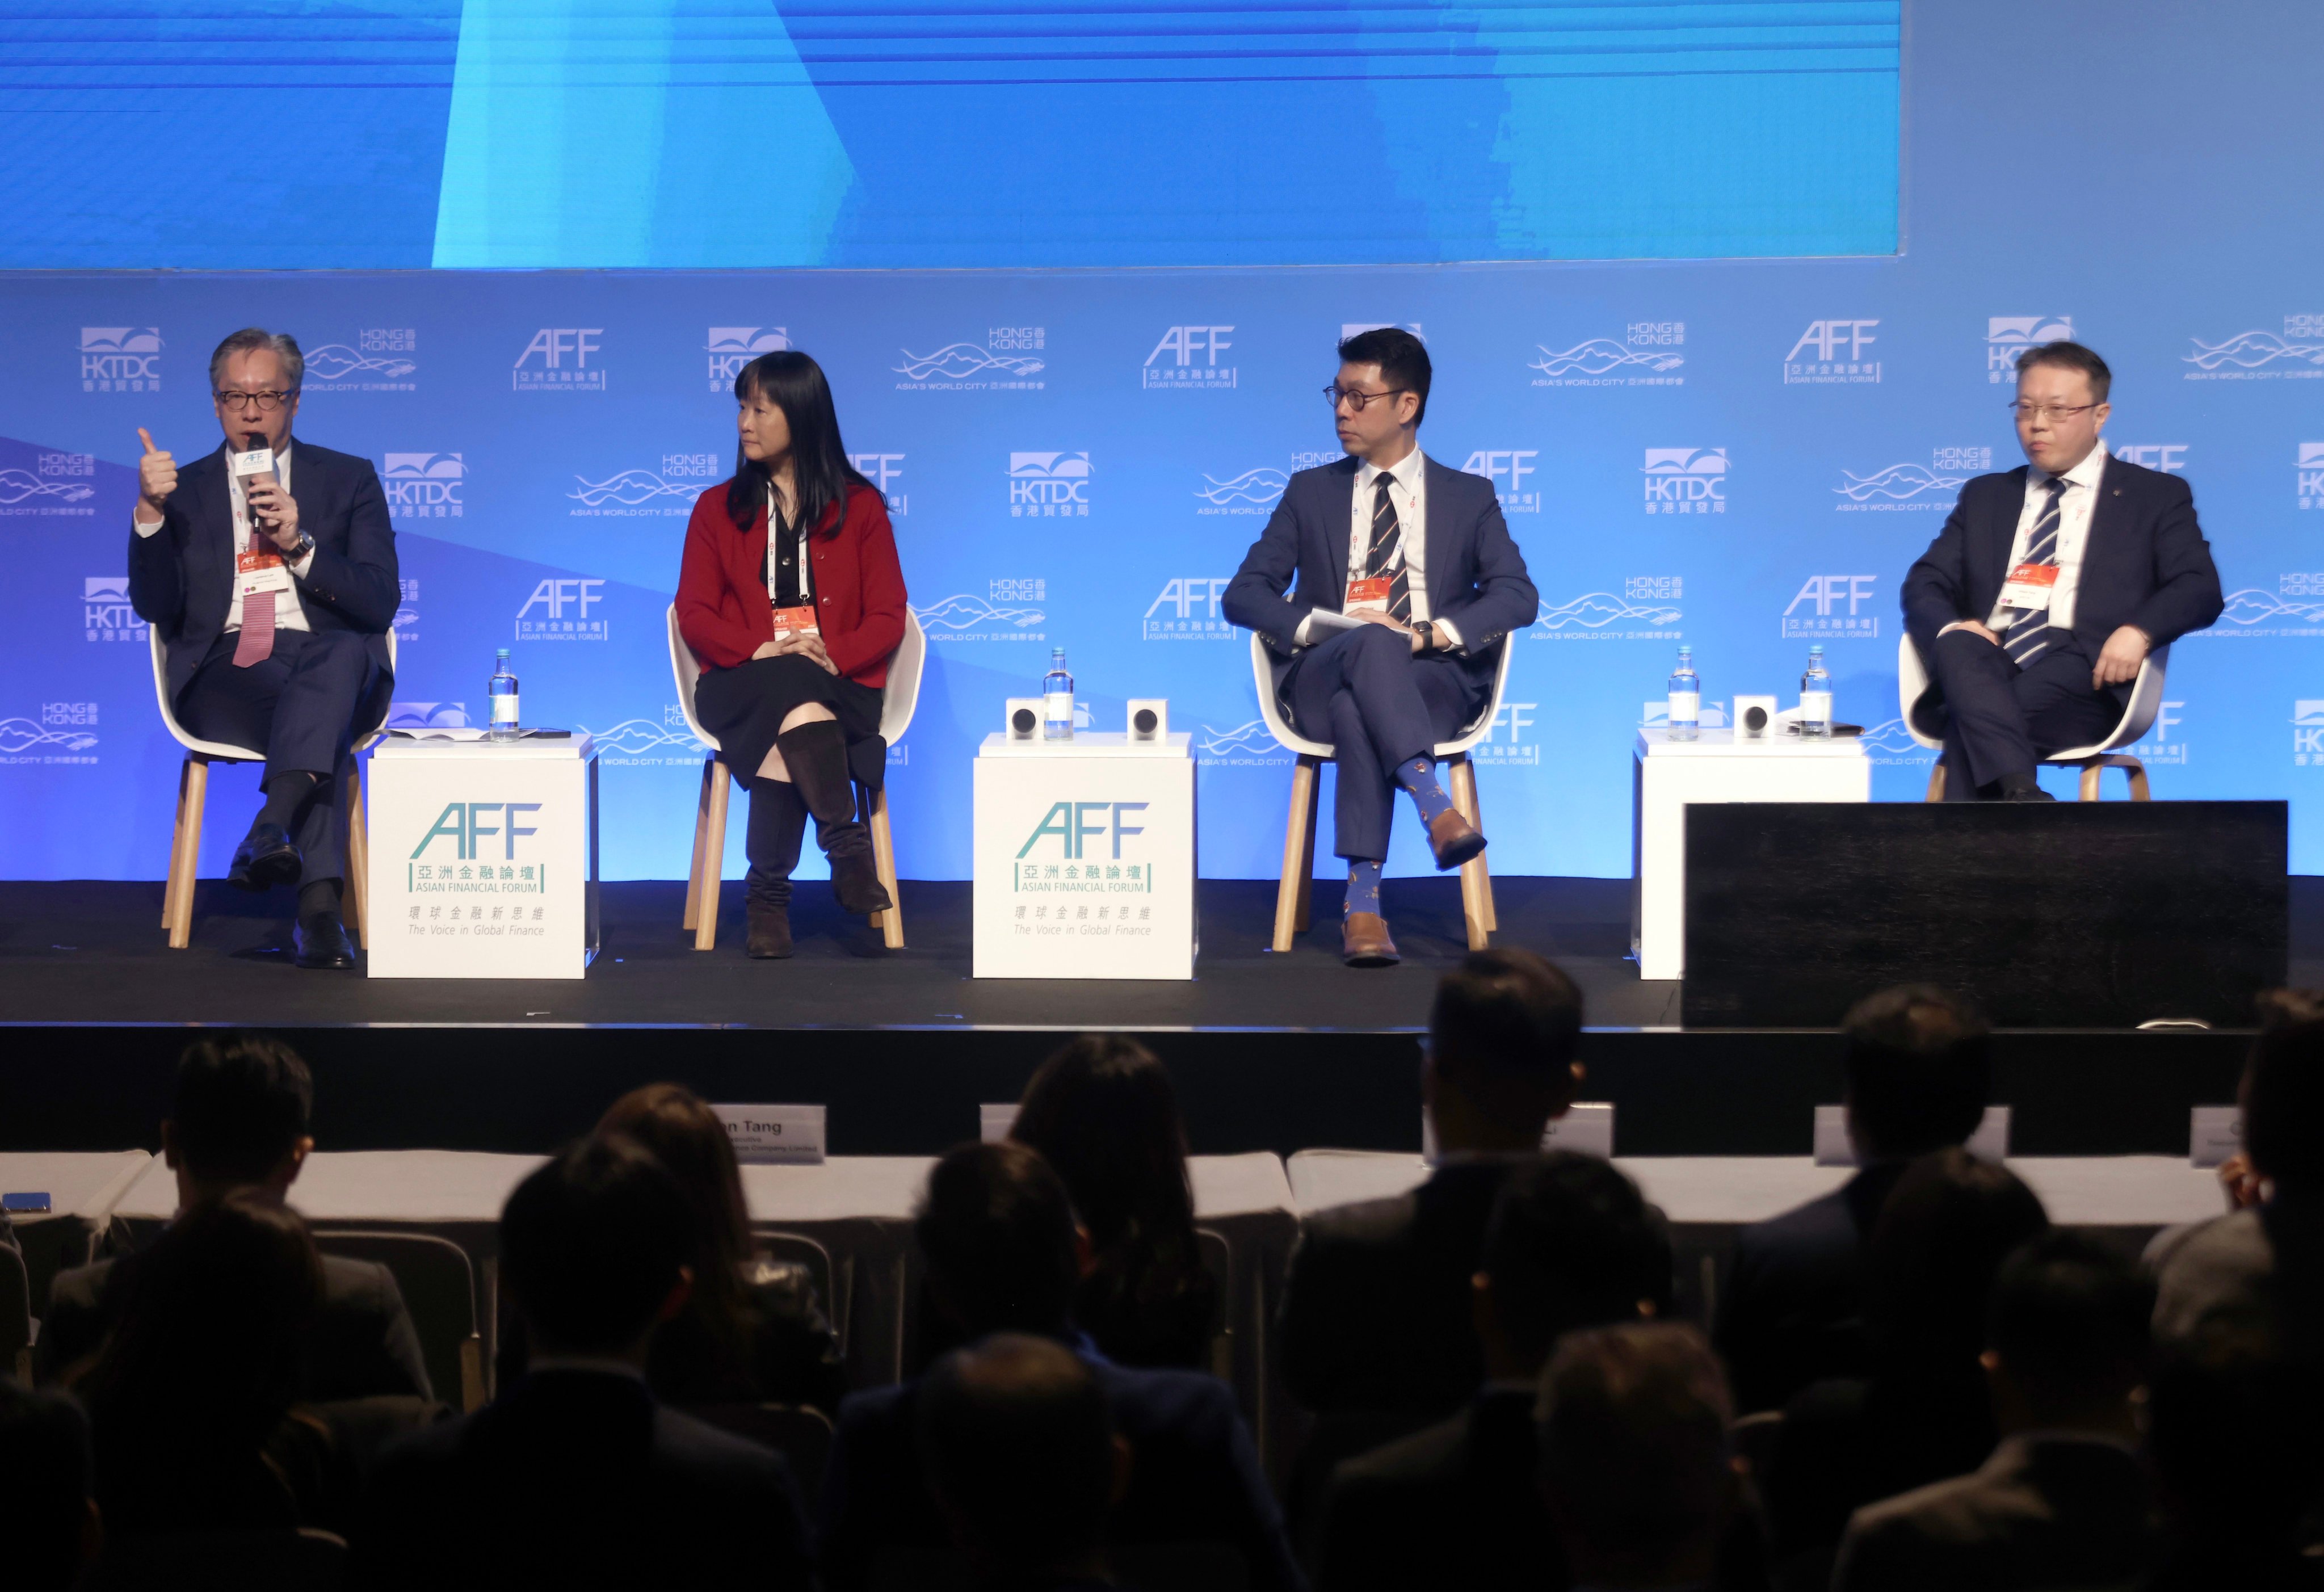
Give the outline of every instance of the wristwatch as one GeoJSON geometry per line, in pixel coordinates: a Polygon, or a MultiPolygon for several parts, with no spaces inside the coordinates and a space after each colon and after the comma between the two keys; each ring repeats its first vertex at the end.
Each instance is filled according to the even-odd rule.
{"type": "Polygon", "coordinates": [[[295,548],[288,561],[295,563],[305,558],[313,552],[317,545],[313,538],[302,528],[300,532],[299,540],[295,548]]]}
{"type": "Polygon", "coordinates": [[[1441,644],[1439,640],[1437,630],[1433,621],[1423,621],[1418,628],[1422,635],[1424,650],[1431,650],[1439,649],[1441,644]]]}

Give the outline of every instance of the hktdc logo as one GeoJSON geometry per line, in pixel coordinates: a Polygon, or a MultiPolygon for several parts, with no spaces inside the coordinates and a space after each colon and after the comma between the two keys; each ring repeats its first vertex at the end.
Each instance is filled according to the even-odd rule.
{"type": "Polygon", "coordinates": [[[1539,489],[1527,490],[1523,483],[1526,476],[1537,473],[1537,466],[1528,462],[1538,458],[1537,449],[1474,450],[1462,467],[1463,472],[1485,477],[1495,483],[1498,501],[1504,513],[1539,513],[1543,510],[1539,489]]]}
{"type": "Polygon", "coordinates": [[[1727,508],[1725,488],[1729,462],[1727,448],[1646,447],[1642,468],[1645,511],[1650,514],[1694,513],[1724,513],[1727,508]]]}
{"type": "Polygon", "coordinates": [[[1991,470],[1993,452],[1989,446],[1934,448],[1928,465],[1905,460],[1863,476],[1843,469],[1841,484],[1833,488],[1836,511],[1950,511],[1968,477],[1991,470]]]}
{"type": "Polygon", "coordinates": [[[1142,616],[1143,640],[1232,640],[1235,628],[1222,617],[1220,603],[1231,577],[1172,576],[1142,616]]]}
{"type": "Polygon", "coordinates": [[[1234,326],[1171,326],[1147,358],[1141,370],[1141,387],[1149,390],[1233,389],[1237,384],[1237,367],[1220,363],[1219,355],[1231,346],[1225,335],[1235,331],[1234,326]]]}
{"type": "Polygon", "coordinates": [[[542,391],[603,393],[606,389],[606,370],[602,362],[593,363],[593,357],[601,352],[602,327],[546,327],[540,329],[520,354],[512,370],[512,389],[521,391],[542,391]]]}
{"type": "Polygon", "coordinates": [[[1536,344],[1537,355],[1526,367],[1537,373],[1531,384],[1536,387],[1596,387],[1683,384],[1683,356],[1675,351],[1684,344],[1685,322],[1674,320],[1628,322],[1620,339],[1595,337],[1556,351],[1545,344],[1536,344]]]}
{"type": "Polygon", "coordinates": [[[1009,468],[1009,502],[1012,517],[1087,517],[1090,511],[1088,489],[1092,468],[1088,451],[1072,452],[1011,452],[1009,468]]]}
{"type": "Polygon", "coordinates": [[[709,327],[704,349],[707,358],[707,387],[712,393],[730,392],[743,366],[762,354],[788,350],[791,346],[786,327],[709,327]]]}
{"type": "Polygon", "coordinates": [[[84,621],[88,642],[125,641],[140,645],[148,643],[148,628],[136,615],[130,603],[126,575],[116,576],[84,577],[84,621]]]}
{"type": "Polygon", "coordinates": [[[908,513],[908,493],[893,490],[893,484],[904,473],[905,454],[901,453],[866,453],[849,456],[849,464],[881,493],[891,518],[903,518],[908,513]]]}
{"type": "Polygon", "coordinates": [[[2282,334],[2260,329],[2248,330],[2214,344],[2191,337],[2192,350],[2182,361],[2193,368],[2182,373],[2187,380],[2266,380],[2324,378],[2324,313],[2284,316],[2282,334]]]}
{"type": "Polygon", "coordinates": [[[945,389],[1000,391],[1006,390],[1039,391],[1047,383],[1031,379],[1046,368],[1046,329],[1038,327],[988,327],[983,343],[954,342],[927,354],[916,354],[908,347],[900,350],[904,362],[892,369],[906,379],[896,383],[899,391],[945,389]]]}
{"type": "Polygon", "coordinates": [[[2324,768],[2324,699],[2300,699],[2295,701],[2292,721],[2293,761],[2296,766],[2324,768]]]}
{"type": "Polygon", "coordinates": [[[2297,445],[2296,482],[2297,505],[2302,511],[2312,510],[2324,502],[2324,442],[2301,442],[2297,445]]]}
{"type": "Polygon", "coordinates": [[[1781,638],[1821,642],[1877,640],[1879,632],[1875,575],[1818,575],[1809,576],[1784,613],[1781,622],[1781,638]]]}
{"type": "Polygon", "coordinates": [[[540,581],[515,620],[515,639],[520,641],[603,641],[607,640],[607,621],[591,616],[591,609],[605,601],[602,594],[604,579],[582,577],[546,577],[540,581]]]}
{"type": "Polygon", "coordinates": [[[2054,342],[2075,340],[2074,327],[2070,317],[2021,316],[1989,317],[1986,344],[1986,368],[1989,384],[2015,385],[2016,377],[2016,361],[2027,349],[2054,342]]]}
{"type": "Polygon", "coordinates": [[[149,392],[161,391],[160,357],[164,345],[158,327],[82,327],[78,352],[83,391],[149,392]]]}
{"type": "Polygon", "coordinates": [[[1877,339],[1871,330],[1882,323],[1877,319],[1822,319],[1811,321],[1783,362],[1784,384],[1877,384],[1881,381],[1882,363],[1868,356],[1866,352],[1877,339]]]}
{"type": "Polygon", "coordinates": [[[463,454],[452,453],[389,453],[384,456],[381,481],[392,520],[464,518],[462,492],[466,479],[463,454]]]}
{"type": "Polygon", "coordinates": [[[376,327],[359,329],[354,345],[332,342],[306,352],[304,386],[307,391],[416,391],[416,382],[408,379],[416,373],[416,328],[376,327]]]}

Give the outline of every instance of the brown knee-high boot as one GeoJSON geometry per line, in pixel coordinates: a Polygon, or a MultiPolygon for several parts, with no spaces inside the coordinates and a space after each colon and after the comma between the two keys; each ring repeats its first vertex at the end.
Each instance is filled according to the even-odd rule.
{"type": "Polygon", "coordinates": [[[825,720],[804,724],[778,735],[776,743],[801,799],[816,821],[818,842],[829,860],[835,894],[844,910],[860,916],[887,910],[893,905],[873,866],[869,829],[858,817],[854,787],[848,770],[844,736],[836,722],[825,720]]]}
{"type": "Polygon", "coordinates": [[[745,845],[749,869],[746,878],[747,952],[753,958],[779,959],[792,955],[793,941],[787,913],[792,891],[791,875],[799,856],[807,813],[800,797],[790,782],[755,778],[751,780],[745,845]]]}

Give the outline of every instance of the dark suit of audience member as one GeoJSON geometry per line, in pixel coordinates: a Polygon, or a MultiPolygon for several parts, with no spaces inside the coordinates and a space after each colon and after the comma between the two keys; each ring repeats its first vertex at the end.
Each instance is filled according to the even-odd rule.
{"type": "Polygon", "coordinates": [[[95,1559],[102,1541],[102,1519],[95,1502],[89,1432],[84,1413],[68,1398],[27,1389],[0,1376],[0,1554],[5,1554],[8,1584],[25,1592],[68,1592],[85,1565],[95,1559]]]}
{"type": "Polygon", "coordinates": [[[1849,1134],[1861,1170],[1839,1190],[1737,1233],[1715,1339],[1728,1367],[1739,1408],[1747,1412],[1777,1409],[1811,1384],[1824,1378],[1862,1376],[1867,1368],[1862,1314],[1865,1249],[1886,1198],[1910,1157],[1963,1142],[1978,1128],[1989,1090],[1991,1041],[1983,1021],[1955,998],[1930,986],[1904,986],[1869,996],[1850,1011],[1844,1024],[1845,1104],[1849,1134]]]}
{"type": "Polygon", "coordinates": [[[1626,1321],[1668,1307],[1673,1268],[1667,1232],[1625,1176],[1596,1158],[1559,1151],[1510,1169],[1495,1205],[1471,1290],[1472,1322],[1486,1369],[1485,1382],[1452,1417],[1336,1467],[1323,1505],[1314,1567],[1318,1592],[1393,1591],[1430,1585],[1549,1592],[1566,1584],[1554,1526],[1536,1486],[1533,1406],[1541,1371],[1560,1337],[1570,1330],[1626,1321]]]}
{"type": "Polygon", "coordinates": [[[511,1197],[501,1224],[502,1270],[532,1344],[531,1371],[484,1409],[392,1447],[375,1471],[354,1550],[361,1585],[396,1587],[587,1587],[689,1589],[724,1585],[804,1589],[813,1583],[798,1487],[780,1456],[661,1404],[645,1385],[644,1368],[654,1328],[684,1309],[693,1216],[678,1183],[648,1152],[623,1137],[597,1137],[576,1145],[526,1179],[511,1197]]]}
{"type": "MultiPolygon", "coordinates": [[[[1131,1370],[1103,1360],[1073,1328],[1070,1316],[1079,1271],[1074,1212],[1062,1183],[1036,1151],[1019,1143],[963,1146],[936,1164],[916,1229],[932,1302],[962,1339],[973,1341],[1001,1331],[1036,1334],[1078,1349],[1104,1395],[1114,1428],[1131,1455],[1129,1482],[1106,1530],[1107,1547],[1185,1542],[1214,1543],[1240,1554],[1255,1589],[1303,1587],[1256,1452],[1226,1384],[1184,1370],[1131,1370]]],[[[819,1559],[827,1587],[848,1592],[874,1584],[883,1551],[921,1555],[947,1549],[953,1540],[944,1514],[925,1479],[918,1444],[925,1377],[856,1394],[844,1403],[822,1497],[819,1559]]]]}
{"type": "Polygon", "coordinates": [[[1839,1552],[1835,1592],[1950,1592],[1968,1587],[2006,1592],[2122,1586],[2149,1568],[2148,1484],[2140,1458],[2137,1398],[2148,1369],[2153,1287],[2115,1251],[2072,1233],[2052,1232],[2023,1247],[2005,1263],[1994,1284],[1985,1363],[1997,1422],[2006,1435],[1978,1471],[1868,1505],[1853,1517],[1839,1552]]]}

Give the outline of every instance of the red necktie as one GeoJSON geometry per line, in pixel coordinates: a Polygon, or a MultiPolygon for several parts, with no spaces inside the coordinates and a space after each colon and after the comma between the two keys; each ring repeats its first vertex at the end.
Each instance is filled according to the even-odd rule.
{"type": "Polygon", "coordinates": [[[270,657],[274,644],[276,593],[268,591],[248,594],[244,598],[242,621],[232,662],[236,667],[247,667],[270,657]]]}

